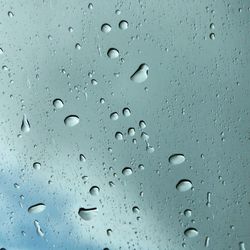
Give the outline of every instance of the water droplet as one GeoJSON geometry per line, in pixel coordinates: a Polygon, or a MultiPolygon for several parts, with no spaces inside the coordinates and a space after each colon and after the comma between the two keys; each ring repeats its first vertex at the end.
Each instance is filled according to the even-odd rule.
{"type": "Polygon", "coordinates": [[[123,140],[123,134],[120,132],[116,132],[115,137],[117,140],[123,140]]]}
{"type": "Polygon", "coordinates": [[[136,206],[135,205],[132,209],[133,213],[138,214],[140,211],[140,209],[136,206]]]}
{"type": "Polygon", "coordinates": [[[173,165],[177,165],[182,164],[185,160],[185,158],[183,154],[174,154],[169,157],[169,162],[173,165]]]}
{"type": "Polygon", "coordinates": [[[184,215],[187,217],[191,217],[192,213],[192,210],[188,209],[187,208],[184,212],[184,215]]]}
{"type": "Polygon", "coordinates": [[[41,163],[37,162],[34,162],[33,164],[33,168],[37,170],[40,170],[41,166],[41,163]]]}
{"type": "Polygon", "coordinates": [[[148,141],[149,139],[149,135],[147,133],[143,132],[141,133],[141,137],[144,141],[148,141]]]}
{"type": "Polygon", "coordinates": [[[130,136],[134,136],[135,134],[135,129],[134,128],[130,128],[128,129],[128,133],[130,136]]]}
{"type": "Polygon", "coordinates": [[[208,236],[206,236],[205,241],[205,247],[209,247],[209,243],[210,239],[208,236]]]}
{"type": "Polygon", "coordinates": [[[100,190],[101,189],[97,186],[92,186],[89,191],[92,196],[97,196],[99,194],[100,190]]]}
{"type": "Polygon", "coordinates": [[[91,3],[88,4],[88,9],[92,10],[93,8],[93,4],[91,3]]]}
{"type": "Polygon", "coordinates": [[[86,162],[86,157],[82,154],[79,155],[79,160],[82,162],[86,162]]]}
{"type": "Polygon", "coordinates": [[[138,167],[140,170],[144,170],[145,168],[143,164],[139,164],[138,167]]]}
{"type": "Polygon", "coordinates": [[[147,80],[148,76],[148,72],[149,68],[147,64],[141,64],[138,68],[132,75],[130,78],[133,82],[140,83],[141,83],[147,80]]]}
{"type": "Polygon", "coordinates": [[[19,187],[21,186],[17,183],[14,183],[14,187],[17,189],[21,188],[19,187]]]}
{"type": "Polygon", "coordinates": [[[96,79],[92,79],[91,82],[92,86],[93,84],[94,86],[98,84],[98,83],[96,79]]]}
{"type": "Polygon", "coordinates": [[[112,232],[112,230],[111,229],[107,229],[107,235],[110,236],[111,236],[112,232]]]}
{"type": "Polygon", "coordinates": [[[46,209],[46,205],[42,203],[38,203],[38,204],[33,205],[28,208],[28,212],[34,214],[40,213],[44,211],[46,209]]]}
{"type": "Polygon", "coordinates": [[[121,30],[125,30],[128,29],[128,22],[126,20],[122,20],[121,22],[120,20],[119,27],[121,30]]]}
{"type": "Polygon", "coordinates": [[[146,124],[142,119],[139,123],[139,127],[142,129],[145,129],[146,128],[146,124]]]}
{"type": "Polygon", "coordinates": [[[107,54],[110,59],[115,59],[119,57],[119,51],[117,49],[113,48],[112,48],[108,50],[107,54]]]}
{"type": "Polygon", "coordinates": [[[14,16],[13,12],[9,11],[8,14],[8,15],[10,18],[14,17],[14,16]]]}
{"type": "Polygon", "coordinates": [[[39,223],[36,219],[34,222],[34,226],[35,224],[37,234],[41,237],[44,237],[44,233],[41,228],[39,223]]]}
{"type": "Polygon", "coordinates": [[[114,112],[110,114],[110,119],[114,121],[117,120],[118,120],[119,116],[120,115],[116,112],[114,112]]]}
{"type": "Polygon", "coordinates": [[[150,144],[147,144],[146,149],[147,152],[149,153],[153,153],[155,151],[154,147],[149,145],[150,144]]]}
{"type": "Polygon", "coordinates": [[[69,26],[68,31],[72,33],[74,31],[73,28],[74,27],[70,27],[69,26]]]}
{"type": "Polygon", "coordinates": [[[184,179],[182,180],[181,180],[177,183],[176,188],[178,191],[183,192],[189,191],[192,187],[192,182],[189,180],[184,179]]]}
{"type": "Polygon", "coordinates": [[[215,29],[215,27],[214,23],[211,23],[210,25],[210,29],[215,29]]]}
{"type": "Polygon", "coordinates": [[[112,28],[111,27],[108,23],[106,23],[101,26],[101,31],[105,33],[109,33],[110,32],[112,28]]]}
{"type": "Polygon", "coordinates": [[[75,115],[69,115],[71,116],[67,116],[64,120],[65,125],[69,127],[72,127],[77,125],[80,121],[79,117],[75,115]]]}
{"type": "Polygon", "coordinates": [[[128,176],[132,174],[133,172],[131,168],[129,167],[125,167],[124,169],[123,167],[122,173],[123,175],[128,176]]]}
{"type": "Polygon", "coordinates": [[[192,238],[198,236],[198,232],[197,229],[193,228],[189,228],[184,231],[185,236],[190,237],[188,238],[192,238]]]}
{"type": "Polygon", "coordinates": [[[129,117],[131,114],[131,112],[129,108],[124,108],[123,110],[123,114],[125,117],[129,117]]]}
{"type": "Polygon", "coordinates": [[[209,37],[210,37],[211,40],[215,40],[215,34],[214,33],[210,33],[209,37]]]}
{"type": "Polygon", "coordinates": [[[88,221],[92,219],[97,215],[98,210],[95,206],[94,208],[80,208],[78,212],[78,215],[83,219],[86,221],[88,221]]]}
{"type": "Polygon", "coordinates": [[[81,49],[81,45],[78,43],[75,44],[75,49],[80,50],[81,49]]]}
{"type": "Polygon", "coordinates": [[[63,108],[64,104],[62,100],[60,99],[55,99],[53,102],[54,107],[58,109],[59,109],[63,108]]]}
{"type": "Polygon", "coordinates": [[[244,242],[240,242],[239,245],[240,250],[246,250],[244,242]]]}
{"type": "Polygon", "coordinates": [[[30,124],[26,116],[27,115],[23,115],[23,118],[21,126],[21,131],[26,133],[30,131],[30,124]]]}

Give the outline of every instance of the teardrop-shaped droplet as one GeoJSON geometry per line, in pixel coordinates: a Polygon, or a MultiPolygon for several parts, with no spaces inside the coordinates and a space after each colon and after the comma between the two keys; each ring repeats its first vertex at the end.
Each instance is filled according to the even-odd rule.
{"type": "Polygon", "coordinates": [[[176,188],[178,191],[183,192],[189,191],[192,187],[192,182],[189,180],[184,179],[182,180],[181,180],[177,183],[176,188]]]}
{"type": "Polygon", "coordinates": [[[188,238],[192,238],[198,236],[198,230],[195,228],[189,228],[184,231],[185,236],[190,237],[188,238]]]}
{"type": "Polygon", "coordinates": [[[112,48],[108,50],[107,54],[110,59],[115,59],[119,57],[119,51],[117,49],[113,48],[112,48]]]}
{"type": "Polygon", "coordinates": [[[79,117],[75,115],[69,115],[71,116],[67,116],[64,120],[65,125],[69,127],[72,127],[77,125],[80,121],[79,117]]]}
{"type": "Polygon", "coordinates": [[[26,133],[30,131],[30,124],[26,116],[27,115],[23,115],[23,118],[21,126],[21,131],[26,133]]]}
{"type": "Polygon", "coordinates": [[[184,162],[185,160],[185,156],[182,154],[174,154],[169,157],[169,162],[173,165],[178,165],[184,162]]]}
{"type": "Polygon", "coordinates": [[[41,166],[41,163],[37,162],[34,162],[33,164],[33,168],[37,170],[40,170],[41,166]]]}
{"type": "Polygon", "coordinates": [[[44,211],[46,209],[46,205],[42,203],[38,203],[38,204],[33,205],[28,208],[28,212],[34,214],[40,213],[44,211]]]}
{"type": "Polygon", "coordinates": [[[97,196],[99,194],[100,190],[101,189],[97,186],[92,186],[89,191],[92,196],[97,196]]]}
{"type": "Polygon", "coordinates": [[[107,23],[103,24],[101,27],[101,31],[105,33],[109,33],[110,32],[112,28],[110,27],[112,26],[107,23]]]}
{"type": "Polygon", "coordinates": [[[140,83],[141,83],[147,80],[148,76],[148,72],[149,68],[147,64],[141,64],[138,68],[133,74],[130,78],[133,82],[140,83]]]}
{"type": "Polygon", "coordinates": [[[125,167],[124,169],[123,167],[122,174],[126,176],[132,175],[133,172],[131,168],[129,167],[125,167]]]}
{"type": "Polygon", "coordinates": [[[62,100],[60,99],[55,99],[53,102],[54,107],[58,109],[59,109],[63,108],[64,104],[62,100]]]}
{"type": "Polygon", "coordinates": [[[97,210],[98,212],[97,208],[93,207],[95,208],[80,208],[78,212],[79,216],[83,219],[87,221],[91,220],[92,219],[97,215],[97,210]]]}

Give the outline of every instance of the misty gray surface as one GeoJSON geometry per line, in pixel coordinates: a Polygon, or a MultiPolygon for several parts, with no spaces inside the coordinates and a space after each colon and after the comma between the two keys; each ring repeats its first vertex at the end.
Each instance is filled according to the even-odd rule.
{"type": "Polygon", "coordinates": [[[250,1],[181,1],[171,0],[95,1],[91,2],[57,0],[21,1],[0,1],[0,63],[0,95],[0,246],[8,250],[55,249],[124,249],[177,250],[181,249],[250,250],[250,197],[249,193],[250,177],[250,112],[250,44],[249,40],[250,18],[250,1]],[[186,160],[180,164],[173,164],[169,157],[180,153],[186,160]],[[135,79],[133,75],[142,63],[147,69],[135,79]],[[111,31],[106,25],[106,34],[101,27],[106,23],[111,26],[111,31]],[[110,49],[117,49],[116,53],[106,54],[110,49]],[[145,121],[146,127],[139,126],[140,121],[145,121]],[[177,184],[183,180],[187,180],[181,187],[177,184]],[[123,112],[124,108],[129,108],[130,112],[123,112]],[[76,117],[64,120],[71,115],[76,117]],[[115,111],[118,115],[112,116],[115,111]]]}

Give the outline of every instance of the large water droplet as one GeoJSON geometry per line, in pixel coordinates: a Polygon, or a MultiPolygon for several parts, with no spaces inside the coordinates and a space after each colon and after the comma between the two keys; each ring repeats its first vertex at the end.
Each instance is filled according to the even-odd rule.
{"type": "Polygon", "coordinates": [[[28,208],[28,212],[34,214],[40,213],[44,211],[46,209],[46,205],[42,203],[38,203],[38,204],[33,205],[28,208]]]}
{"type": "Polygon", "coordinates": [[[110,59],[115,59],[119,57],[119,51],[117,49],[113,48],[112,48],[108,50],[107,54],[110,59]]]}
{"type": "Polygon", "coordinates": [[[112,28],[110,27],[112,26],[107,23],[103,24],[101,27],[101,31],[105,33],[109,33],[110,32],[112,28]]]}
{"type": "Polygon", "coordinates": [[[148,76],[148,72],[149,68],[147,64],[141,64],[138,68],[132,75],[132,76],[129,78],[133,81],[137,83],[141,83],[147,80],[148,76]]]}
{"type": "Polygon", "coordinates": [[[133,172],[131,168],[129,167],[125,167],[124,169],[123,167],[122,173],[123,175],[128,176],[132,174],[133,172]]]}
{"type": "Polygon", "coordinates": [[[169,157],[169,162],[173,165],[178,165],[184,162],[185,160],[185,158],[183,154],[174,154],[169,157]]]}
{"type": "Polygon", "coordinates": [[[55,99],[53,102],[54,107],[58,109],[59,109],[63,108],[64,104],[62,100],[60,99],[55,99]]]}
{"type": "Polygon", "coordinates": [[[23,118],[21,126],[21,131],[26,133],[30,131],[30,124],[26,116],[27,115],[23,115],[23,118]]]}
{"type": "Polygon", "coordinates": [[[121,22],[120,20],[119,27],[121,30],[125,30],[128,29],[128,22],[126,20],[122,20],[121,22]]]}
{"type": "Polygon", "coordinates": [[[89,191],[92,196],[97,196],[99,194],[100,190],[101,189],[97,186],[92,186],[89,191]]]}
{"type": "Polygon", "coordinates": [[[65,125],[69,127],[72,127],[77,125],[80,121],[79,117],[75,115],[69,115],[71,116],[67,116],[64,120],[65,125]]]}
{"type": "Polygon", "coordinates": [[[98,209],[94,207],[95,208],[80,208],[78,212],[79,216],[83,219],[87,221],[88,221],[94,218],[97,214],[98,209]]]}
{"type": "Polygon", "coordinates": [[[198,236],[198,230],[194,228],[189,228],[184,231],[185,236],[190,237],[188,238],[192,238],[198,236]]]}
{"type": "Polygon", "coordinates": [[[176,188],[178,191],[183,192],[189,191],[192,187],[192,182],[189,180],[184,179],[182,180],[181,180],[177,183],[176,188]]]}

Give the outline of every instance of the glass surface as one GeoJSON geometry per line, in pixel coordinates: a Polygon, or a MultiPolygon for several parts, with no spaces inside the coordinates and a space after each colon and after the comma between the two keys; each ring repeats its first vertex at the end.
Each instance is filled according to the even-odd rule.
{"type": "Polygon", "coordinates": [[[84,1],[46,0],[30,1],[2,0],[0,4],[0,165],[0,248],[10,250],[56,249],[83,250],[116,250],[120,249],[143,250],[178,250],[182,249],[241,250],[250,249],[250,85],[250,0],[211,1],[142,0],[124,1],[84,1]]]}

